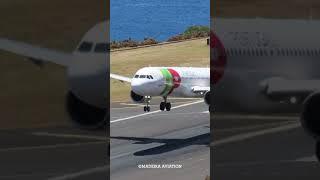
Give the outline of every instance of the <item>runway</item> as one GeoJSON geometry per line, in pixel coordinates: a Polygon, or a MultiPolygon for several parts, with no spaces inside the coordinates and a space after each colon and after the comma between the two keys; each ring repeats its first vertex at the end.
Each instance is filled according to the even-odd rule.
{"type": "MultiPolygon", "coordinates": [[[[110,124],[111,132],[111,179],[115,180],[138,179],[188,179],[192,180],[197,179],[203,180],[205,176],[210,174],[210,166],[209,143],[212,148],[214,161],[212,165],[214,179],[320,179],[319,164],[314,156],[314,141],[301,129],[298,116],[275,116],[214,114],[212,124],[214,128],[214,141],[210,143],[209,115],[206,105],[198,100],[191,99],[181,100],[172,100],[174,109],[169,112],[158,112],[158,100],[155,98],[151,107],[152,111],[148,113],[142,112],[142,106],[119,102],[112,104],[110,124]],[[146,168],[141,165],[181,165],[181,167],[169,168],[146,168]]],[[[0,137],[1,145],[0,150],[1,168],[0,179],[49,179],[53,180],[76,179],[107,179],[106,170],[107,149],[104,131],[84,131],[71,126],[64,125],[59,127],[30,129],[0,130],[0,137]]]]}
{"type": "Polygon", "coordinates": [[[0,175],[0,179],[6,179],[10,180],[21,179],[30,179],[37,180],[50,179],[54,180],[75,179],[99,179],[107,179],[106,171],[107,169],[106,165],[107,151],[105,132],[101,131],[93,132],[80,130],[71,126],[63,126],[59,127],[50,128],[28,129],[6,130],[0,130],[0,140],[1,144],[0,151],[1,166],[0,175]]]}
{"type": "Polygon", "coordinates": [[[245,115],[214,115],[212,119],[214,123],[214,137],[215,141],[211,143],[213,150],[213,156],[214,162],[211,168],[213,168],[213,179],[222,179],[226,180],[230,179],[243,179],[248,180],[263,179],[267,180],[272,179],[320,179],[319,165],[314,155],[314,142],[312,138],[308,136],[300,126],[298,116],[263,116],[253,115],[249,116],[245,115]]]}
{"type": "Polygon", "coordinates": [[[210,132],[210,128],[208,107],[202,100],[188,99],[183,100],[177,99],[170,100],[173,107],[170,112],[163,112],[159,111],[160,99],[152,99],[151,113],[144,113],[142,106],[123,103],[116,103],[112,104],[111,113],[111,158],[111,164],[110,171],[112,180],[153,179],[177,179],[185,180],[204,179],[206,175],[210,175],[210,157],[209,152],[210,132]],[[170,168],[166,167],[162,167],[162,165],[180,165],[181,167],[170,168]],[[142,165],[151,165],[159,165],[160,167],[146,168],[142,165]]]}

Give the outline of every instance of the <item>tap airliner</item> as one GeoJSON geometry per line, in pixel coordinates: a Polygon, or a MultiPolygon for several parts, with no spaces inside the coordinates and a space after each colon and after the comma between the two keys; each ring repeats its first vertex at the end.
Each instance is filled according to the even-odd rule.
{"type": "Polygon", "coordinates": [[[234,19],[216,18],[212,20],[212,33],[210,38],[211,48],[211,82],[214,92],[214,96],[211,96],[215,111],[225,112],[266,113],[300,113],[301,124],[308,133],[314,137],[317,142],[316,149],[316,156],[320,159],[320,73],[319,69],[320,65],[320,20],[279,19],[234,19]]]}
{"type": "Polygon", "coordinates": [[[210,101],[209,103],[210,95],[210,68],[183,67],[145,67],[138,70],[132,78],[130,78],[114,74],[111,74],[110,77],[118,80],[127,82],[131,84],[131,91],[130,95],[132,100],[137,103],[146,103],[146,106],[144,106],[144,111],[149,113],[150,109],[149,104],[152,96],[158,96],[163,97],[163,102],[160,103],[160,110],[165,111],[163,110],[170,111],[171,107],[171,103],[168,101],[168,97],[195,97],[204,98],[204,101],[210,106],[210,101]]]}

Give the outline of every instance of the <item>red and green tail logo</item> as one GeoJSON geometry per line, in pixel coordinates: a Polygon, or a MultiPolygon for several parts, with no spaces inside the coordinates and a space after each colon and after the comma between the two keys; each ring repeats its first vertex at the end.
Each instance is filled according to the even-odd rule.
{"type": "Polygon", "coordinates": [[[214,32],[212,31],[210,34],[210,44],[211,50],[210,61],[211,59],[210,68],[210,78],[211,84],[217,84],[222,78],[224,74],[225,69],[227,64],[227,57],[225,49],[223,44],[214,32]]]}
{"type": "Polygon", "coordinates": [[[163,91],[161,93],[162,96],[166,96],[170,94],[171,94],[174,89],[179,87],[181,82],[181,78],[179,74],[174,69],[170,69],[171,68],[167,69],[162,69],[160,70],[165,79],[165,87],[163,91]]]}

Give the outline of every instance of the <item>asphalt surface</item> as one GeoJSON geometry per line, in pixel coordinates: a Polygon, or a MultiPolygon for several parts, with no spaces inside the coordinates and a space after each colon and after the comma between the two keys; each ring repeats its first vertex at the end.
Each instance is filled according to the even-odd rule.
{"type": "Polygon", "coordinates": [[[149,179],[158,180],[169,179],[186,180],[205,179],[205,176],[210,174],[210,150],[209,146],[210,138],[210,128],[208,108],[204,103],[194,99],[176,100],[178,99],[171,100],[173,109],[169,112],[165,111],[159,112],[160,99],[153,99],[150,113],[143,113],[143,106],[124,103],[113,103],[111,110],[111,124],[110,128],[111,140],[111,160],[110,171],[112,180],[118,180],[149,179]],[[164,167],[167,165],[175,165],[174,168],[164,167]]]}
{"type": "MultiPolygon", "coordinates": [[[[314,141],[304,131],[300,126],[298,117],[292,116],[229,115],[215,114],[211,117],[214,135],[214,141],[210,143],[210,130],[209,115],[206,104],[191,99],[181,100],[172,100],[173,109],[169,112],[158,112],[158,106],[159,100],[155,99],[149,113],[144,113],[141,106],[129,103],[112,103],[110,124],[111,132],[111,164],[110,168],[111,178],[116,180],[137,179],[203,179],[210,174],[210,165],[209,142],[212,148],[213,155],[210,157],[215,161],[211,164],[213,179],[320,179],[319,165],[314,155],[314,141]],[[152,166],[154,168],[140,168],[149,164],[156,165],[182,165],[175,168],[152,166]]],[[[107,179],[107,145],[104,131],[90,131],[80,130],[71,126],[63,126],[59,127],[31,129],[0,130],[0,156],[1,162],[0,179],[54,179],[58,180],[69,179],[107,179]]]]}
{"type": "Polygon", "coordinates": [[[54,179],[58,180],[69,179],[93,179],[107,179],[107,165],[106,167],[107,150],[105,132],[101,131],[96,131],[96,132],[80,130],[71,126],[66,126],[62,127],[33,129],[3,130],[0,131],[0,162],[1,166],[0,171],[0,179],[6,179],[10,180],[21,179],[30,179],[34,180],[41,179],[54,179]]]}
{"type": "Polygon", "coordinates": [[[314,155],[314,140],[308,136],[300,126],[299,120],[297,116],[274,116],[218,115],[212,116],[214,131],[214,141],[211,145],[213,152],[213,165],[210,167],[213,168],[213,179],[235,180],[246,179],[246,180],[265,179],[281,180],[286,179],[320,179],[320,166],[314,155]]]}

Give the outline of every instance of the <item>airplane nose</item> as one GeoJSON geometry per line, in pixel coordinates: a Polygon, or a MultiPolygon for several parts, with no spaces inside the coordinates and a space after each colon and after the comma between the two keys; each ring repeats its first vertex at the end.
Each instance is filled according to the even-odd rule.
{"type": "Polygon", "coordinates": [[[132,79],[131,84],[132,91],[140,95],[143,95],[142,89],[143,83],[141,81],[137,80],[133,80],[132,79]]]}

